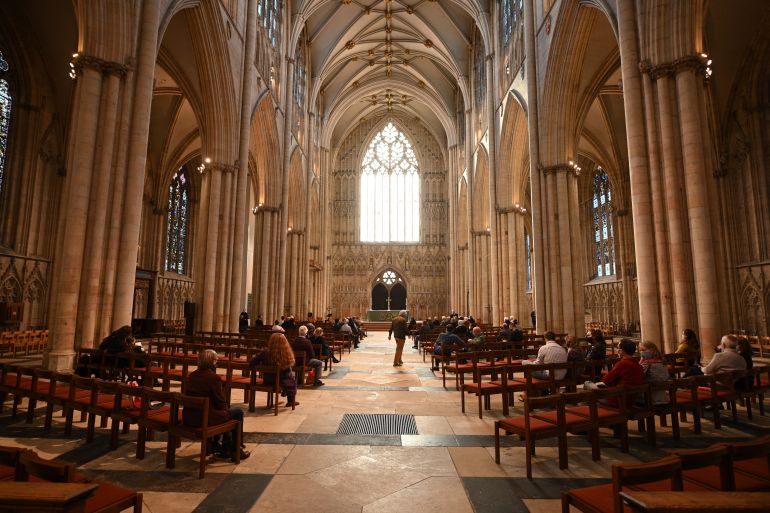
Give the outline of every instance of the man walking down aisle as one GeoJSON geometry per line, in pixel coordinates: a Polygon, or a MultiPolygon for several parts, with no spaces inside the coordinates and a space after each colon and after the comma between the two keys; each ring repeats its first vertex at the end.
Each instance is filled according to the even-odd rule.
{"type": "Polygon", "coordinates": [[[396,353],[395,351],[393,366],[403,366],[402,355],[403,349],[408,332],[406,315],[408,314],[405,310],[401,310],[397,316],[392,319],[392,321],[388,336],[388,340],[390,340],[392,334],[395,338],[396,342],[396,353]]]}

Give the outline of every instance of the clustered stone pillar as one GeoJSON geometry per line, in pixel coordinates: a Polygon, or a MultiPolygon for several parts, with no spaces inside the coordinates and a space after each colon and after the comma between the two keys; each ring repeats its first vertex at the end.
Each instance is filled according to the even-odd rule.
{"type": "MultiPolygon", "coordinates": [[[[80,50],[73,58],[76,80],[67,148],[67,174],[62,192],[61,209],[55,245],[50,302],[50,342],[43,362],[49,369],[71,369],[76,347],[91,347],[109,331],[122,324],[130,324],[131,318],[140,223],[147,143],[160,14],[159,0],[144,0],[137,43],[117,40],[114,45],[105,45],[86,36],[80,41],[80,50]],[[115,61],[124,56],[126,47],[136,52],[136,69],[115,61]]],[[[82,2],[83,16],[124,16],[127,4],[116,4],[113,10],[102,11],[102,4],[82,2]]]]}
{"type": "Polygon", "coordinates": [[[500,303],[498,264],[498,255],[499,235],[497,213],[497,190],[496,186],[497,178],[497,122],[498,116],[495,115],[495,95],[491,92],[497,90],[494,86],[495,82],[494,65],[494,54],[490,53],[487,57],[486,69],[487,99],[487,110],[489,150],[488,177],[489,201],[489,218],[490,222],[489,229],[489,277],[490,289],[487,298],[487,305],[491,307],[484,315],[485,322],[495,325],[500,323],[499,307],[500,303]]]}
{"type": "MultiPolygon", "coordinates": [[[[665,5],[641,5],[630,0],[618,0],[618,19],[629,154],[634,230],[642,337],[659,343],[667,352],[675,349],[680,331],[691,327],[700,335],[703,357],[710,357],[721,333],[722,323],[720,315],[714,228],[710,205],[708,160],[706,148],[704,84],[706,79],[704,61],[698,48],[701,43],[694,37],[675,38],[676,29],[640,48],[639,40],[645,40],[636,26],[637,20],[648,20],[662,14],[665,5]],[[667,62],[654,62],[662,55],[674,59],[667,62]],[[658,52],[657,47],[669,49],[666,53],[658,52]]],[[[691,9],[702,9],[702,3],[676,5],[676,10],[665,10],[676,26],[689,23],[691,9]]]]}

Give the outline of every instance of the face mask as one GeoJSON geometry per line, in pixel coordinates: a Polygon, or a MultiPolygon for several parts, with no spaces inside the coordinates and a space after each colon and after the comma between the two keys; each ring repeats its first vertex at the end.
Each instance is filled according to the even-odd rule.
{"type": "Polygon", "coordinates": [[[652,359],[653,355],[654,354],[650,351],[643,351],[639,354],[641,354],[641,358],[647,360],[652,359]]]}

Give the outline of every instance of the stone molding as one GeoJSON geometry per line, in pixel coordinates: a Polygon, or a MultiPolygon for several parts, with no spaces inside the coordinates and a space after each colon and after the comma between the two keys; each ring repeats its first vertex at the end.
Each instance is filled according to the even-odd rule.
{"type": "Polygon", "coordinates": [[[567,163],[556,164],[549,166],[543,166],[542,163],[538,163],[537,168],[543,175],[551,174],[557,174],[561,172],[572,173],[575,177],[580,176],[580,172],[573,166],[567,163]]]}
{"type": "Polygon", "coordinates": [[[93,69],[105,75],[114,74],[121,78],[125,78],[129,69],[128,66],[116,62],[106,61],[100,58],[91,55],[83,54],[78,54],[72,61],[76,71],[77,72],[84,68],[88,68],[93,69]]]}
{"type": "Polygon", "coordinates": [[[664,63],[656,65],[652,65],[649,61],[644,60],[639,63],[639,69],[641,73],[648,74],[653,81],[661,77],[666,76],[670,77],[682,72],[692,70],[697,73],[701,73],[705,72],[706,66],[702,58],[698,55],[689,55],[680,58],[668,63],[664,63]]]}

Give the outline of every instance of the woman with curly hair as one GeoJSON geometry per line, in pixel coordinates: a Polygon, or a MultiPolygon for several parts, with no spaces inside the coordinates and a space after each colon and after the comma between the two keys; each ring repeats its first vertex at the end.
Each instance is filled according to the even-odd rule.
{"type": "MultiPolygon", "coordinates": [[[[268,342],[268,347],[254,357],[250,363],[252,366],[259,365],[266,365],[277,366],[281,369],[279,377],[282,388],[282,394],[287,397],[286,407],[296,406],[300,404],[296,401],[297,385],[292,367],[295,363],[294,353],[288,341],[283,333],[275,332],[271,336],[268,342]]],[[[265,373],[264,380],[268,382],[275,379],[275,376],[269,373],[265,373]]]]}

